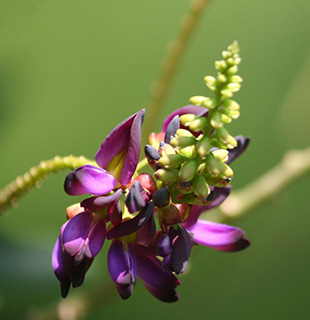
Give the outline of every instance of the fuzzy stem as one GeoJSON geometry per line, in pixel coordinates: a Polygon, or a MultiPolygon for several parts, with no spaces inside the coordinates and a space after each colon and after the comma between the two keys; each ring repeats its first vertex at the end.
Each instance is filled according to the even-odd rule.
{"type": "Polygon", "coordinates": [[[208,0],[193,0],[190,4],[189,10],[182,20],[179,32],[175,39],[170,42],[161,70],[161,73],[158,80],[153,83],[151,87],[151,95],[149,103],[148,101],[147,116],[144,125],[144,132],[143,136],[145,140],[144,143],[148,140],[145,139],[149,133],[154,131],[154,127],[156,115],[159,114],[163,106],[163,102],[167,94],[175,74],[189,41],[205,7],[212,1],[208,0]]]}
{"type": "Polygon", "coordinates": [[[0,213],[2,213],[10,206],[17,206],[19,198],[27,192],[29,192],[32,188],[40,186],[40,182],[46,178],[49,173],[53,173],[57,172],[61,170],[69,169],[73,170],[81,166],[88,164],[97,165],[94,162],[82,156],[76,157],[71,155],[64,157],[57,156],[52,159],[45,161],[41,161],[39,165],[35,167],[33,167],[27,172],[23,175],[18,177],[4,188],[0,192],[0,213]]]}
{"type": "Polygon", "coordinates": [[[284,156],[281,162],[256,180],[240,190],[233,192],[222,205],[218,208],[202,215],[201,218],[206,219],[211,219],[220,222],[239,218],[251,212],[256,208],[272,198],[283,190],[288,186],[304,176],[309,175],[310,171],[310,147],[302,150],[289,150],[284,156]]]}

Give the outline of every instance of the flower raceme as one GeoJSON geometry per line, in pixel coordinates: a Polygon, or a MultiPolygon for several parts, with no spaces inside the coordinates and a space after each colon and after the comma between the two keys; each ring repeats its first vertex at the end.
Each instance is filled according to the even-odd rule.
{"type": "MultiPolygon", "coordinates": [[[[83,284],[86,273],[107,239],[111,241],[107,259],[109,273],[122,299],[129,299],[138,277],[153,296],[164,302],[173,302],[178,300],[176,289],[180,283],[176,276],[185,271],[194,244],[206,246],[219,251],[234,252],[242,250],[250,244],[242,230],[235,227],[198,219],[202,213],[220,205],[230,195],[233,172],[229,165],[242,154],[249,144],[249,139],[242,136],[232,137],[223,126],[232,119],[237,117],[239,108],[231,98],[229,82],[217,85],[208,78],[207,85],[217,92],[215,100],[200,96],[190,99],[196,103],[176,110],[165,119],[160,134],[150,134],[150,145],[144,146],[145,156],[150,166],[154,171],[153,177],[147,173],[140,173],[136,171],[140,156],[141,140],[141,129],[145,111],[141,110],[117,125],[104,140],[95,157],[96,165],[85,165],[68,174],[65,180],[64,189],[70,195],[91,195],[78,204],[67,208],[67,222],[62,226],[53,251],[52,262],[55,275],[60,282],[62,296],[66,297],[71,286],[77,287],[83,284]]],[[[234,46],[225,55],[225,63],[219,63],[221,81],[237,78],[221,76],[235,71],[231,64],[238,62],[234,46]]]]}

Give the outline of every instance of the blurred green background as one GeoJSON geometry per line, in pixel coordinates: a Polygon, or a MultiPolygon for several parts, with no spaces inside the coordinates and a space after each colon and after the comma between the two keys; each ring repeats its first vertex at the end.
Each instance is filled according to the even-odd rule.
{"type": "MultiPolygon", "coordinates": [[[[111,0],[0,0],[0,182],[2,187],[40,161],[58,155],[83,155],[92,158],[108,132],[124,118],[144,107],[149,97],[149,86],[158,75],[160,63],[169,42],[177,33],[181,17],[187,12],[189,0],[133,0],[129,1],[111,0]]],[[[309,22],[310,0],[233,0],[213,0],[205,11],[179,68],[163,109],[155,121],[159,131],[161,122],[169,112],[186,104],[190,95],[209,95],[202,78],[207,74],[215,74],[213,63],[233,40],[240,41],[242,61],[240,73],[245,80],[241,92],[235,96],[242,106],[242,116],[229,127],[233,135],[241,134],[253,137],[250,148],[233,166],[236,173],[233,183],[235,189],[243,187],[279,162],[287,149],[308,147],[310,134],[309,90],[310,80],[309,22]]],[[[139,282],[129,301],[121,301],[107,273],[105,250],[100,253],[86,277],[85,286],[71,291],[69,297],[96,291],[99,282],[107,288],[98,290],[95,307],[88,311],[85,319],[145,319],[154,320],[159,318],[227,320],[232,319],[306,319],[310,312],[309,298],[310,260],[309,206],[307,202],[310,180],[308,175],[292,185],[270,202],[266,203],[235,224],[245,230],[253,245],[243,252],[232,254],[217,252],[207,248],[195,249],[190,262],[190,271],[180,277],[182,285],[179,289],[180,303],[166,304],[156,301],[139,282]]],[[[0,219],[0,319],[44,319],[39,310],[51,310],[59,298],[59,285],[53,273],[50,261],[53,246],[65,217],[65,208],[75,200],[63,193],[63,183],[66,171],[49,177],[42,187],[22,199],[17,209],[11,209],[0,219]]]]}

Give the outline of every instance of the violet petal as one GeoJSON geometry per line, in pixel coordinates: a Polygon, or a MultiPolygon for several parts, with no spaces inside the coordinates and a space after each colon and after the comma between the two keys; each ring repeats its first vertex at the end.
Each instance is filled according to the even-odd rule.
{"type": "Polygon", "coordinates": [[[127,185],[130,181],[134,173],[139,160],[141,141],[141,128],[145,112],[145,110],[143,109],[125,120],[115,127],[106,138],[99,149],[95,157],[97,164],[102,168],[108,171],[123,185],[127,185]]]}
{"type": "Polygon", "coordinates": [[[95,211],[104,209],[105,208],[115,201],[117,201],[119,200],[123,190],[119,189],[117,191],[110,195],[103,196],[91,197],[86,199],[81,202],[81,206],[91,211],[95,211]]]}
{"type": "Polygon", "coordinates": [[[137,260],[138,264],[138,275],[144,283],[153,288],[165,290],[169,290],[174,289],[180,284],[179,280],[170,272],[168,272],[162,269],[161,263],[156,257],[150,256],[136,255],[137,260]]]}
{"type": "Polygon", "coordinates": [[[147,290],[156,298],[161,301],[169,303],[178,301],[179,299],[177,292],[176,293],[175,289],[160,289],[149,286],[147,283],[142,281],[147,290]]]}
{"type": "Polygon", "coordinates": [[[147,192],[144,190],[142,186],[138,180],[135,180],[130,188],[130,190],[125,200],[125,203],[127,207],[129,212],[132,213],[139,211],[143,208],[144,208],[146,204],[149,200],[149,196],[147,192]]]}
{"type": "Polygon", "coordinates": [[[114,189],[117,184],[117,182],[114,177],[105,170],[91,165],[85,165],[75,170],[67,175],[65,181],[64,188],[66,193],[70,195],[81,195],[89,193],[96,195],[101,195],[109,192],[114,189]]]}
{"type": "Polygon", "coordinates": [[[113,281],[117,284],[117,288],[121,297],[124,299],[128,298],[132,292],[132,285],[134,285],[136,281],[137,275],[137,264],[135,256],[132,251],[129,244],[124,244],[118,240],[114,240],[111,245],[108,254],[108,267],[109,273],[113,281]]]}
{"type": "Polygon", "coordinates": [[[199,219],[196,224],[187,229],[194,234],[194,239],[196,243],[206,246],[210,247],[216,250],[229,252],[238,251],[243,249],[250,245],[250,242],[244,237],[245,235],[244,231],[238,228],[231,226],[223,224],[216,223],[199,219]]]}
{"type": "Polygon", "coordinates": [[[138,215],[133,218],[129,220],[127,220],[119,224],[110,230],[107,234],[107,239],[117,238],[125,236],[135,232],[144,225],[153,214],[154,212],[154,205],[153,201],[151,201],[142,209],[138,215]]]}
{"type": "Polygon", "coordinates": [[[89,258],[94,258],[98,254],[102,247],[105,239],[106,230],[105,221],[101,218],[94,220],[93,214],[88,211],[77,215],[70,220],[65,228],[64,228],[61,239],[63,248],[66,252],[72,256],[74,256],[77,263],[83,260],[85,256],[89,258]]]}
{"type": "Polygon", "coordinates": [[[166,129],[165,135],[165,139],[164,142],[166,143],[170,143],[171,139],[174,138],[175,135],[177,130],[180,128],[180,119],[179,115],[175,115],[169,123],[166,129]]]}

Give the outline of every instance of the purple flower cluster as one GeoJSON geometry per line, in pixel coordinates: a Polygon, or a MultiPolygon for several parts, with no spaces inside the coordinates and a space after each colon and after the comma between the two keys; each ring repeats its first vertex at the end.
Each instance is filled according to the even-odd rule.
{"type": "MultiPolygon", "coordinates": [[[[95,159],[98,166],[86,165],[75,170],[67,175],[65,182],[65,191],[70,195],[92,194],[79,204],[68,208],[67,213],[68,221],[62,226],[53,251],[52,262],[54,273],[60,282],[62,297],[66,297],[71,286],[76,287],[83,285],[85,275],[95,257],[100,251],[106,239],[111,241],[108,253],[108,270],[122,300],[130,297],[138,276],[150,293],[158,299],[165,302],[173,302],[179,300],[175,289],[180,283],[176,275],[183,272],[186,268],[194,242],[217,250],[232,252],[246,248],[249,244],[244,232],[238,228],[199,219],[200,214],[221,204],[230,193],[230,186],[218,187],[211,187],[211,193],[207,205],[202,205],[172,201],[171,191],[168,186],[155,181],[151,175],[144,173],[137,175],[136,170],[140,156],[141,140],[141,128],[145,111],[141,110],[116,126],[106,138],[97,152],[95,159]]],[[[194,106],[187,106],[176,111],[165,120],[162,133],[152,139],[165,139],[168,144],[174,133],[169,131],[169,125],[176,116],[189,113],[207,117],[207,109],[194,106]]],[[[241,136],[236,138],[239,146],[230,150],[227,164],[244,152],[249,140],[241,136]]],[[[159,157],[155,148],[149,148],[146,152],[150,165],[157,170],[159,157]]]]}

